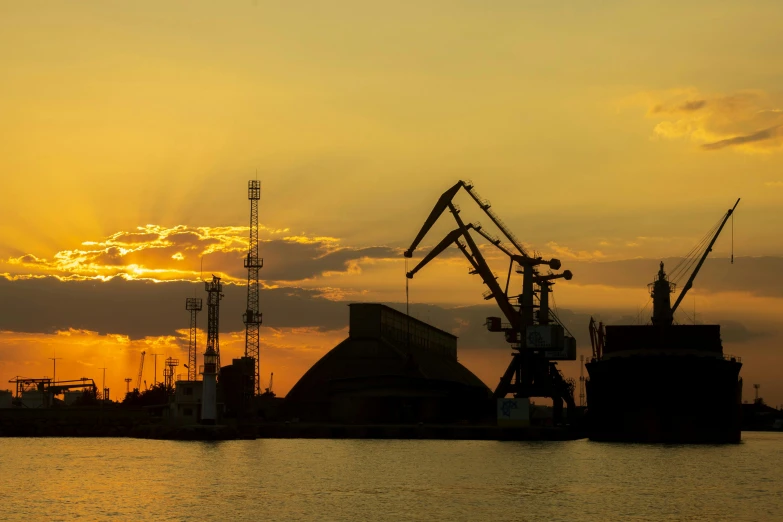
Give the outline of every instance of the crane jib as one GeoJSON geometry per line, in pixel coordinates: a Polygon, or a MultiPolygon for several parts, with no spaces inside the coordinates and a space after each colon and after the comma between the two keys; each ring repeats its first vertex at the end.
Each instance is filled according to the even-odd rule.
{"type": "Polygon", "coordinates": [[[723,219],[715,234],[705,250],[702,256],[677,299],[671,310],[671,314],[673,315],[688,291],[692,286],[694,280],[707,257],[712,250],[712,249],[726,223],[733,213],[740,201],[739,197],[734,206],[728,210],[723,219]]]}

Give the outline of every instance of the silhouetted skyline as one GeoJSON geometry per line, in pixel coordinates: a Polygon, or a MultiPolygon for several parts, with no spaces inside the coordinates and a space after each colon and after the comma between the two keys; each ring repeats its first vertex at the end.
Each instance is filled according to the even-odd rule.
{"type": "MultiPolygon", "coordinates": [[[[353,1],[307,11],[292,6],[249,2],[231,7],[197,0],[188,4],[134,3],[21,4],[1,10],[0,46],[15,51],[2,57],[0,168],[4,191],[0,227],[0,383],[16,375],[49,375],[56,349],[58,378],[99,377],[103,366],[114,397],[136,373],[141,349],[185,358],[189,317],[182,305],[203,273],[220,275],[227,286],[221,321],[221,352],[227,359],[242,354],[247,213],[246,182],[257,172],[264,189],[259,209],[262,270],[261,358],[282,396],[313,362],[344,337],[350,300],[404,303],[403,251],[443,189],[461,178],[472,178],[520,240],[543,255],[558,257],[575,278],[555,285],[555,305],[572,313],[579,354],[588,353],[586,316],[625,319],[639,316],[659,262],[686,254],[723,210],[741,196],[733,237],[736,263],[729,265],[731,230],[726,229],[682,309],[690,315],[695,304],[698,321],[722,322],[726,352],[743,356],[745,383],[762,383],[762,394],[770,404],[783,403],[782,363],[783,266],[783,126],[780,62],[782,5],[721,5],[700,1],[663,7],[614,2],[600,5],[456,4],[449,2],[384,6],[353,1]]],[[[492,386],[509,360],[502,342],[481,329],[482,285],[453,248],[411,283],[411,301],[459,337],[461,362],[492,386]]],[[[578,376],[578,363],[560,364],[566,376],[578,376]]],[[[489,254],[488,261],[499,274],[508,267],[489,254]]]]}

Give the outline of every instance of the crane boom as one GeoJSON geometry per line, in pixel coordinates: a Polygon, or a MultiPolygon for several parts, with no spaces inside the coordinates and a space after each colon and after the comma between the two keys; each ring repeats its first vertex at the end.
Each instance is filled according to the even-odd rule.
{"type": "Polygon", "coordinates": [[[506,318],[516,328],[519,324],[520,318],[517,312],[510,303],[504,291],[500,286],[478,247],[469,233],[467,227],[459,216],[457,210],[450,201],[448,206],[452,212],[458,224],[473,257],[475,270],[480,276],[489,289],[493,297],[506,318]]]}
{"type": "Polygon", "coordinates": [[[449,205],[461,186],[463,186],[463,182],[459,181],[452,187],[442,194],[408,250],[404,252],[404,256],[409,258],[412,257],[413,252],[427,233],[449,205]]]}
{"type": "MultiPolygon", "coordinates": [[[[523,258],[531,258],[524,248],[521,243],[500,218],[491,208],[491,204],[477,193],[471,181],[460,180],[441,195],[436,204],[409,248],[404,253],[404,257],[410,258],[422,240],[445,210],[451,206],[451,202],[461,187],[465,189],[471,197],[519,252],[519,254],[515,254],[503,246],[500,240],[483,231],[481,226],[470,226],[507,255],[516,261],[522,263],[523,258]]],[[[553,269],[559,269],[559,260],[556,266],[552,266],[553,269]]],[[[539,264],[550,264],[544,260],[539,264]]]]}
{"type": "Polygon", "coordinates": [[[452,204],[448,203],[451,208],[460,227],[451,232],[423,258],[419,264],[405,275],[409,278],[413,278],[415,274],[449,246],[455,242],[472,265],[474,273],[478,273],[482,278],[483,282],[488,286],[492,295],[509,321],[515,325],[518,321],[518,315],[510,304],[492,272],[469,233],[468,229],[475,229],[472,224],[465,225],[457,215],[457,211],[452,204]],[[468,247],[459,241],[459,237],[464,237],[468,247]]]}
{"type": "Polygon", "coordinates": [[[499,249],[507,255],[513,259],[516,255],[505,247],[498,238],[493,236],[485,231],[482,226],[474,226],[475,230],[488,241],[499,249]]]}
{"type": "Polygon", "coordinates": [[[706,249],[690,277],[684,286],[674,305],[672,307],[671,312],[672,316],[676,310],[688,291],[692,286],[694,280],[704,262],[711,251],[713,246],[729,218],[733,213],[740,201],[739,197],[734,206],[728,210],[721,224],[706,249]]]}
{"type": "Polygon", "coordinates": [[[142,378],[144,362],[144,359],[146,352],[142,350],[141,355],[139,370],[136,385],[136,389],[138,390],[142,389],[140,387],[142,378]]]}
{"type": "Polygon", "coordinates": [[[441,242],[437,245],[411,270],[405,275],[409,278],[412,278],[417,272],[448,247],[459,239],[459,237],[463,235],[463,230],[459,228],[447,234],[441,242]]]}
{"type": "Polygon", "coordinates": [[[528,255],[521,243],[494,211],[491,210],[489,201],[484,199],[476,192],[472,182],[460,181],[470,195],[504,235],[517,249],[521,255],[528,257],[528,255]]]}
{"type": "Polygon", "coordinates": [[[472,265],[473,273],[477,273],[478,269],[478,265],[475,260],[472,256],[467,249],[466,245],[457,239],[455,243],[457,246],[463,253],[472,265]]]}

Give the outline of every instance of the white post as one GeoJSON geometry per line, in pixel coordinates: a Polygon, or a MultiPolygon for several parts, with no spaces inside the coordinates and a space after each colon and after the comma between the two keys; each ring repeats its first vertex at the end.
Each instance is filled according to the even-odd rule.
{"type": "Polygon", "coordinates": [[[202,409],[201,420],[202,424],[215,424],[217,415],[216,379],[217,377],[217,354],[212,350],[208,349],[204,356],[203,386],[202,397],[202,409]]]}

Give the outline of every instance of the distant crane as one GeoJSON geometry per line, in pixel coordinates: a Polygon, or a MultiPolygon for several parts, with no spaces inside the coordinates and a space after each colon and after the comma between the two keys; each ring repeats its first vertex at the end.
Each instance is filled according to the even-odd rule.
{"type": "Polygon", "coordinates": [[[553,360],[576,360],[576,345],[573,337],[565,334],[565,329],[549,305],[548,295],[555,279],[571,280],[572,274],[568,269],[559,274],[540,274],[536,267],[544,265],[553,270],[560,270],[561,262],[556,259],[546,260],[539,256],[530,256],[520,242],[491,208],[490,203],[480,197],[471,181],[461,180],[442,194],[404,256],[409,258],[430,229],[446,209],[450,210],[458,226],[427,254],[406,276],[411,279],[418,271],[453,243],[465,255],[471,266],[469,274],[479,274],[488,289],[484,294],[484,300],[494,299],[508,323],[503,324],[500,317],[487,317],[488,331],[504,332],[506,340],[515,351],[511,362],[494,392],[495,398],[502,398],[511,392],[517,397],[552,397],[556,415],[560,414],[564,400],[572,412],[575,408],[573,383],[565,380],[553,360]],[[464,223],[460,216],[460,208],[451,201],[460,189],[464,189],[512,244],[513,249],[503,245],[499,239],[486,232],[480,223],[464,223]],[[472,229],[509,257],[509,267],[505,290],[500,285],[470,233],[472,229]],[[522,294],[508,295],[511,272],[515,263],[520,267],[516,272],[523,274],[522,294]],[[539,305],[534,303],[538,294],[539,305]]]}
{"type": "MultiPolygon", "coordinates": [[[[139,392],[141,391],[142,373],[143,375],[144,360],[146,352],[142,350],[141,355],[139,369],[136,384],[135,390],[139,392]]],[[[146,385],[146,380],[145,383],[146,385]]]]}
{"type": "Polygon", "coordinates": [[[760,384],[755,384],[753,385],[755,392],[754,403],[758,404],[760,400],[759,396],[760,384]]]}
{"type": "Polygon", "coordinates": [[[269,397],[273,397],[276,395],[273,391],[273,373],[270,373],[269,385],[268,386],[265,390],[262,396],[269,397]]]}

